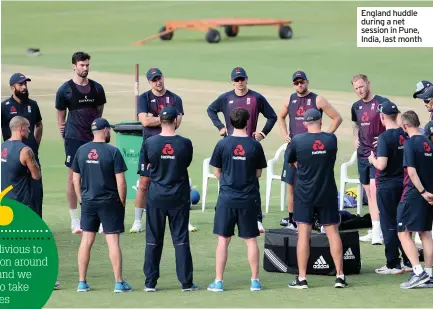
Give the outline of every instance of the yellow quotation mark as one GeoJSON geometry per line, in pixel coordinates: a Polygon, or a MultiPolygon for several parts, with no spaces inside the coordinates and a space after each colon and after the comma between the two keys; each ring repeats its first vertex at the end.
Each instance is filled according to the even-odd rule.
{"type": "MultiPolygon", "coordinates": [[[[0,205],[0,226],[6,226],[10,224],[13,220],[14,215],[13,211],[10,207],[6,206],[0,205]]],[[[11,185],[8,187],[0,193],[0,203],[5,195],[14,188],[11,185]]]]}

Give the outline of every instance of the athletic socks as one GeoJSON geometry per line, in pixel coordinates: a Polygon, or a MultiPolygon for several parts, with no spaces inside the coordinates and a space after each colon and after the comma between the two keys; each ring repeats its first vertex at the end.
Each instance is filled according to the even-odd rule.
{"type": "Polygon", "coordinates": [[[306,280],[306,277],[302,277],[298,276],[298,279],[300,282],[306,280]]]}
{"type": "Polygon", "coordinates": [[[71,220],[76,220],[78,219],[77,210],[78,209],[71,209],[69,210],[70,214],[71,220]]]}
{"type": "Polygon", "coordinates": [[[144,209],[142,208],[135,208],[135,220],[137,221],[141,221],[142,219],[142,214],[144,209]]]}
{"type": "Polygon", "coordinates": [[[423,271],[423,269],[421,265],[419,264],[414,266],[413,265],[413,270],[416,276],[417,274],[417,276],[420,275],[423,271]]]}
{"type": "Polygon", "coordinates": [[[424,268],[424,269],[429,276],[432,277],[433,277],[432,272],[432,268],[431,267],[429,268],[424,268]]]}
{"type": "Polygon", "coordinates": [[[345,275],[343,274],[341,275],[337,275],[337,278],[339,278],[343,280],[345,280],[345,275]]]}
{"type": "Polygon", "coordinates": [[[297,228],[297,226],[296,222],[293,221],[293,213],[291,212],[289,212],[289,223],[292,223],[295,228],[297,228]]]}

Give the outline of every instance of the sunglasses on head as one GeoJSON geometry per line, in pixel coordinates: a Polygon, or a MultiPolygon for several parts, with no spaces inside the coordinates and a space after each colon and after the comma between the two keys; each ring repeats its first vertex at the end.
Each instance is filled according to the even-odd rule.
{"type": "Polygon", "coordinates": [[[234,81],[235,82],[236,82],[243,81],[241,82],[245,81],[245,78],[244,77],[237,77],[239,78],[235,78],[234,81]]]}
{"type": "Polygon", "coordinates": [[[292,83],[296,86],[302,84],[300,85],[305,84],[305,81],[303,80],[297,80],[299,81],[295,81],[292,83]]]}

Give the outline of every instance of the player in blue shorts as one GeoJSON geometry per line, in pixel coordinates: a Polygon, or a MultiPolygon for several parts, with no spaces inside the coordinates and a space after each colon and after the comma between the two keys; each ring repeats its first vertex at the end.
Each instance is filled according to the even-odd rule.
{"type": "Polygon", "coordinates": [[[115,279],[114,293],[128,292],[133,289],[122,278],[122,254],[119,242],[120,234],[124,232],[124,220],[127,188],[124,172],[128,171],[120,150],[110,144],[110,124],[104,118],[96,118],[90,126],[94,136],[93,141],[80,146],[76,153],[72,166],[73,174],[73,181],[76,194],[81,206],[81,228],[83,232],[78,254],[79,282],[77,292],[86,292],[90,290],[87,280],[87,271],[90,259],[90,252],[100,225],[102,223],[115,279]]]}
{"type": "MultiPolygon", "coordinates": [[[[248,88],[248,76],[244,68],[236,67],[231,73],[231,79],[234,89],[219,96],[215,101],[211,103],[207,109],[207,113],[214,125],[219,131],[219,136],[229,136],[234,132],[234,128],[231,124],[230,119],[230,114],[233,109],[242,107],[247,110],[250,116],[247,125],[247,135],[261,142],[271,131],[277,120],[277,116],[274,110],[265,97],[259,93],[248,88]],[[265,125],[261,131],[257,131],[258,118],[260,113],[267,119],[265,125]],[[222,112],[225,119],[225,126],[220,120],[217,113],[222,112]]],[[[264,228],[262,223],[263,217],[261,209],[261,201],[258,207],[258,220],[257,222],[260,233],[264,233],[264,228]]],[[[259,188],[259,183],[257,179],[257,185],[259,188]]]]}
{"type": "Polygon", "coordinates": [[[88,78],[90,66],[90,55],[83,52],[77,52],[72,55],[72,67],[74,71],[73,77],[59,88],[56,94],[55,106],[57,114],[58,127],[61,135],[64,140],[65,154],[65,164],[68,169],[67,196],[71,221],[71,229],[73,234],[80,234],[82,231],[80,227],[80,220],[77,213],[77,198],[74,191],[72,180],[72,171],[71,166],[78,148],[86,143],[92,141],[93,135],[90,128],[93,121],[98,117],[102,117],[104,106],[106,99],[104,88],[97,82],[88,78]]]}
{"type": "Polygon", "coordinates": [[[374,245],[379,245],[383,244],[383,237],[380,224],[379,212],[376,199],[376,169],[369,163],[368,158],[372,151],[376,156],[377,146],[377,137],[386,130],[380,119],[380,114],[378,111],[378,105],[389,99],[374,94],[370,88],[370,82],[365,74],[357,74],[352,79],[353,88],[360,99],[352,105],[351,111],[352,117],[355,146],[357,150],[357,157],[359,178],[367,196],[369,211],[372,222],[372,228],[367,235],[360,237],[360,241],[366,242],[370,242],[374,245]]]}
{"type": "Polygon", "coordinates": [[[403,149],[407,136],[403,130],[397,123],[397,118],[400,112],[396,105],[388,100],[379,105],[380,118],[382,123],[387,130],[378,137],[377,150],[377,157],[376,159],[372,151],[368,161],[374,166],[378,173],[376,181],[377,185],[377,202],[380,215],[381,228],[383,235],[385,248],[386,264],[382,267],[375,270],[377,274],[400,274],[406,271],[412,271],[410,263],[401,246],[397,233],[397,208],[401,198],[403,191],[404,170],[403,165],[403,149]],[[403,263],[400,258],[399,247],[402,253],[403,263]]]}
{"type": "MultiPolygon", "coordinates": [[[[287,147],[290,147],[290,142],[292,138],[298,134],[306,133],[308,129],[303,125],[305,112],[310,109],[317,109],[322,113],[324,112],[332,121],[328,131],[330,133],[334,133],[342,123],[342,118],[338,111],[323,97],[308,90],[309,82],[305,73],[301,71],[297,71],[292,75],[292,80],[295,91],[285,102],[278,115],[278,123],[285,142],[289,143],[287,147]],[[289,134],[287,129],[286,118],[289,115],[289,134]]],[[[280,224],[290,229],[297,229],[296,222],[293,221],[293,199],[296,168],[288,165],[286,157],[284,163],[281,180],[287,183],[287,193],[288,217],[282,218],[280,224]]]]}
{"type": "Polygon", "coordinates": [[[423,100],[424,103],[427,110],[430,114],[429,120],[432,121],[433,119],[433,85],[430,81],[424,80],[421,81],[416,84],[416,89],[413,95],[414,100],[415,99],[419,99],[423,100]]]}
{"type": "Polygon", "coordinates": [[[404,161],[403,165],[407,174],[404,185],[404,189],[402,199],[397,211],[397,221],[398,235],[404,250],[413,266],[413,272],[407,281],[399,286],[404,289],[408,289],[429,284],[433,284],[432,269],[433,259],[433,244],[432,233],[433,211],[433,141],[420,133],[419,128],[420,122],[417,114],[412,111],[406,111],[401,118],[403,130],[408,134],[409,138],[404,145],[404,161]],[[420,236],[423,248],[424,258],[424,270],[419,261],[418,251],[411,236],[411,232],[418,232],[420,236]]]}
{"type": "Polygon", "coordinates": [[[182,291],[194,291],[199,288],[193,283],[193,265],[190,247],[188,224],[190,212],[190,190],[188,170],[193,157],[193,149],[191,140],[175,134],[175,130],[178,126],[177,121],[179,113],[177,107],[169,106],[161,109],[160,116],[161,132],[147,139],[143,146],[143,163],[150,171],[150,181],[146,209],[146,237],[145,260],[143,269],[145,276],[145,292],[155,292],[157,283],[160,276],[160,263],[164,241],[166,221],[168,219],[172,240],[175,250],[176,271],[178,279],[182,286],[182,291]]]}
{"type": "Polygon", "coordinates": [[[296,135],[291,141],[291,146],[286,148],[288,164],[297,165],[294,193],[294,211],[293,218],[298,227],[297,257],[299,273],[293,282],[289,283],[289,288],[304,289],[308,288],[306,274],[310,251],[310,236],[315,217],[317,216],[319,224],[324,226],[329,242],[331,254],[336,268],[335,288],[348,288],[343,271],[343,253],[342,242],[338,230],[338,225],[340,221],[340,216],[338,208],[337,189],[334,174],[334,169],[338,148],[335,134],[321,131],[322,125],[322,114],[316,109],[309,109],[304,116],[304,123],[309,132],[296,135]]]}
{"type": "Polygon", "coordinates": [[[214,173],[220,182],[220,187],[215,214],[213,231],[218,237],[218,243],[216,251],[216,278],[208,287],[209,291],[219,292],[223,291],[223,278],[228,252],[228,247],[236,225],[238,229],[238,236],[244,239],[247,246],[249,263],[252,274],[250,287],[250,291],[258,291],[262,288],[259,278],[259,250],[257,242],[257,238],[260,234],[257,223],[257,208],[260,204],[260,191],[256,181],[261,175],[262,169],[267,167],[266,159],[261,144],[247,133],[247,126],[250,115],[247,109],[241,107],[231,110],[230,115],[230,124],[233,128],[233,132],[227,137],[218,142],[213,152],[210,163],[215,168],[214,173]]]}

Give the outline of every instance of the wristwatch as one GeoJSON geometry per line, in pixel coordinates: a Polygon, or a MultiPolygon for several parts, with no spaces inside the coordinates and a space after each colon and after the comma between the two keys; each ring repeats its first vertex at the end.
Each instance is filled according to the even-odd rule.
{"type": "Polygon", "coordinates": [[[421,195],[425,193],[426,191],[424,188],[420,193],[421,195]]]}

